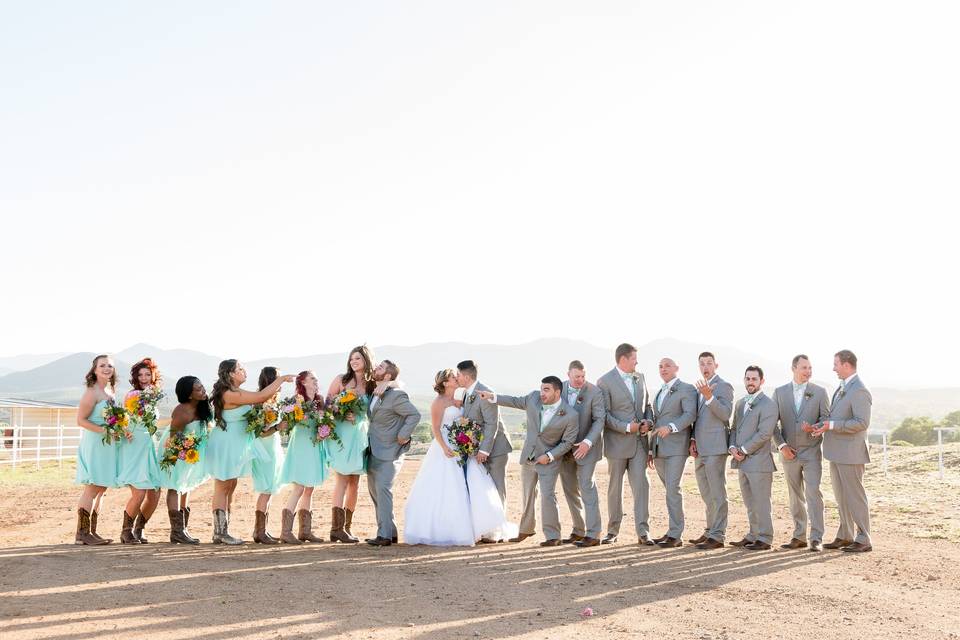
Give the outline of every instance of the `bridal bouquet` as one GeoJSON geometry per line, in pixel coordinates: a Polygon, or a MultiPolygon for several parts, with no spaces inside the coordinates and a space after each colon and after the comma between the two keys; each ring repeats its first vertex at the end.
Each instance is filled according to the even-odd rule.
{"type": "Polygon", "coordinates": [[[284,433],[291,432],[293,428],[300,423],[305,422],[311,411],[315,409],[315,402],[306,400],[302,395],[297,395],[282,399],[279,403],[280,421],[284,433]]]}
{"type": "Polygon", "coordinates": [[[206,429],[200,432],[188,433],[181,432],[173,433],[166,439],[159,463],[160,469],[167,470],[181,460],[191,465],[197,463],[200,457],[199,450],[200,443],[206,438],[206,429]]]}
{"type": "Polygon", "coordinates": [[[343,450],[343,444],[339,436],[336,432],[336,419],[332,411],[328,408],[322,408],[317,413],[317,426],[314,444],[318,445],[325,440],[330,439],[338,443],[343,450]]]}
{"type": "Polygon", "coordinates": [[[458,462],[462,467],[466,464],[469,457],[476,455],[483,440],[483,430],[481,426],[466,417],[459,417],[448,429],[447,439],[452,448],[459,456],[458,462]]]}
{"type": "Polygon", "coordinates": [[[272,403],[265,403],[260,405],[252,405],[250,409],[245,415],[247,423],[246,431],[253,434],[257,438],[261,437],[265,431],[275,425],[278,420],[278,410],[272,403]]]}
{"type": "Polygon", "coordinates": [[[102,417],[104,421],[102,438],[103,444],[110,444],[123,438],[131,438],[132,434],[128,429],[130,416],[125,407],[118,405],[113,399],[109,399],[106,406],[102,412],[102,417]]]}
{"type": "Polygon", "coordinates": [[[363,414],[364,410],[363,400],[357,394],[353,389],[348,389],[339,393],[331,400],[329,408],[337,421],[346,421],[346,417],[348,413],[353,413],[355,418],[363,414]]]}
{"type": "Polygon", "coordinates": [[[157,409],[159,402],[166,396],[161,388],[151,387],[143,390],[133,390],[127,396],[124,402],[124,406],[129,415],[142,423],[152,437],[157,432],[157,409]]]}

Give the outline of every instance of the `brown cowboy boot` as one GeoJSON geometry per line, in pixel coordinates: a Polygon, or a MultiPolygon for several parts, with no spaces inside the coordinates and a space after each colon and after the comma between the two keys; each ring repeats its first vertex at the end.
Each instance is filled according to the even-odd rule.
{"type": "Polygon", "coordinates": [[[142,533],[148,520],[149,519],[143,516],[142,512],[139,512],[134,521],[133,528],[133,536],[142,544],[147,544],[148,540],[144,537],[142,533]]]}
{"type": "Polygon", "coordinates": [[[299,510],[297,513],[299,521],[298,540],[303,542],[320,543],[325,542],[325,539],[312,535],[312,511],[304,510],[299,510]]]}
{"type": "Polygon", "coordinates": [[[191,536],[187,529],[187,524],[189,516],[189,508],[185,508],[178,511],[182,520],[183,525],[180,531],[185,539],[187,540],[187,544],[199,544],[200,540],[191,536]]]}
{"type": "Polygon", "coordinates": [[[344,509],[339,507],[332,507],[332,520],[330,534],[330,538],[331,542],[352,543],[358,542],[358,539],[354,538],[344,530],[346,514],[344,509]]]}
{"type": "Polygon", "coordinates": [[[343,529],[351,540],[353,542],[359,542],[359,538],[353,535],[351,529],[352,522],[354,511],[350,509],[344,509],[345,517],[343,529]]]}
{"type": "Polygon", "coordinates": [[[123,513],[122,530],[120,539],[122,544],[140,544],[140,541],[133,534],[132,530],[134,523],[134,517],[130,516],[124,509],[123,513]]]}
{"type": "Polygon", "coordinates": [[[174,544],[199,544],[199,540],[190,537],[185,534],[183,522],[183,511],[168,510],[170,522],[170,542],[174,544]]]}
{"type": "Polygon", "coordinates": [[[281,514],[282,522],[282,527],[280,539],[282,543],[299,545],[303,543],[293,534],[294,517],[294,513],[287,509],[283,509],[281,514]]]}
{"type": "Polygon", "coordinates": [[[96,538],[90,533],[91,519],[89,512],[82,508],[78,508],[78,521],[75,539],[75,544],[80,545],[104,545],[109,543],[101,538],[96,538]]]}
{"type": "Polygon", "coordinates": [[[264,511],[264,522],[263,537],[268,540],[267,544],[279,544],[280,540],[271,535],[267,529],[269,525],[269,513],[264,511]]]}
{"type": "Polygon", "coordinates": [[[109,538],[104,538],[98,535],[97,530],[98,515],[99,511],[92,511],[90,514],[90,533],[95,539],[105,541],[105,543],[109,543],[114,540],[109,538]]]}
{"type": "Polygon", "coordinates": [[[259,511],[255,511],[255,527],[253,537],[255,543],[268,544],[278,544],[279,541],[266,533],[267,514],[265,512],[259,511]]]}

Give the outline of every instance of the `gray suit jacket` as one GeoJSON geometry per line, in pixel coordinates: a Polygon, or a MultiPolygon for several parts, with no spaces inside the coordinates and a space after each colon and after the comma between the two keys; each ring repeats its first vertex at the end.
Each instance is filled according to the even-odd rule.
{"type": "Polygon", "coordinates": [[[842,464],[865,464],[870,461],[869,454],[867,430],[869,426],[872,406],[872,396],[858,376],[847,385],[843,395],[837,388],[832,400],[829,418],[833,423],[833,429],[826,431],[823,437],[823,455],[827,460],[842,464]]]}
{"type": "Polygon", "coordinates": [[[398,439],[409,439],[420,420],[421,414],[411,402],[406,392],[398,389],[387,389],[377,402],[376,406],[368,409],[370,421],[368,429],[371,455],[380,460],[391,461],[398,459],[409,449],[410,443],[402,446],[397,443],[398,439]]]}
{"type": "Polygon", "coordinates": [[[694,424],[697,416],[697,392],[694,386],[677,379],[663,400],[660,410],[656,410],[656,397],[652,404],[654,413],[655,427],[668,426],[672,422],[676,427],[678,432],[669,434],[662,438],[654,434],[652,452],[655,457],[689,456],[689,448],[691,431],[690,427],[694,424]]]}
{"type": "Polygon", "coordinates": [[[732,459],[731,468],[736,468],[748,472],[771,472],[776,471],[770,443],[775,428],[778,415],[775,403],[761,391],[755,398],[751,409],[744,414],[745,398],[741,398],[736,404],[733,416],[733,427],[730,433],[729,446],[740,448],[746,451],[747,457],[742,462],[732,459]]]}
{"type": "Polygon", "coordinates": [[[795,406],[793,391],[793,383],[790,382],[775,389],[773,399],[778,409],[778,423],[773,436],[774,443],[778,446],[785,444],[798,451],[798,458],[804,452],[809,450],[809,454],[819,458],[822,437],[802,432],[801,426],[803,422],[813,425],[828,419],[829,411],[827,393],[824,388],[809,382],[798,413],[795,406]]]}
{"type": "MultiPolygon", "coordinates": [[[[575,442],[580,442],[585,439],[590,439],[591,447],[585,458],[575,461],[580,465],[598,461],[603,452],[603,435],[606,413],[602,391],[594,384],[585,382],[581,388],[573,405],[578,414],[579,426],[575,442]]],[[[562,395],[564,402],[569,403],[570,384],[567,380],[563,385],[562,395]]]]}
{"type": "Polygon", "coordinates": [[[691,439],[696,440],[698,454],[702,456],[723,455],[728,454],[728,431],[733,408],[734,391],[731,384],[723,380],[716,375],[711,383],[714,387],[713,394],[713,400],[707,405],[702,400],[697,392],[697,415],[691,439]]]}
{"type": "Polygon", "coordinates": [[[647,435],[624,432],[630,422],[651,419],[653,415],[643,374],[637,374],[637,391],[634,400],[616,367],[598,379],[597,386],[603,393],[605,409],[604,455],[608,458],[623,459],[633,458],[640,447],[645,452],[649,450],[649,439],[647,435]]]}
{"type": "Polygon", "coordinates": [[[525,464],[549,452],[553,457],[553,462],[558,462],[572,447],[577,438],[579,419],[575,409],[561,400],[559,409],[541,431],[541,423],[540,419],[542,404],[539,391],[534,391],[526,396],[511,396],[497,394],[497,405],[519,409],[526,411],[526,438],[520,454],[520,463],[525,464]]]}
{"type": "Polygon", "coordinates": [[[483,427],[483,440],[479,448],[491,456],[507,455],[513,448],[506,434],[505,428],[501,419],[498,406],[492,403],[483,400],[477,395],[477,391],[486,391],[493,392],[493,390],[478,381],[473,393],[464,398],[463,415],[483,427]]]}

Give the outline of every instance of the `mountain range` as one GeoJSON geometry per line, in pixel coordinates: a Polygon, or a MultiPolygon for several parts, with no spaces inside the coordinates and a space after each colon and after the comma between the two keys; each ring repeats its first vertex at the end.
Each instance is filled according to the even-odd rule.
{"type": "MultiPolygon", "coordinates": [[[[471,344],[460,342],[432,343],[415,346],[385,346],[373,348],[376,358],[389,358],[400,366],[405,387],[422,407],[431,399],[434,376],[440,368],[453,367],[461,360],[472,359],[478,366],[481,379],[502,393],[521,394],[538,387],[541,377],[552,374],[564,378],[570,359],[583,361],[589,380],[594,380],[614,366],[613,350],[569,339],[547,338],[520,345],[471,344]]],[[[77,402],[83,390],[83,378],[95,354],[82,352],[70,354],[26,355],[0,359],[0,366],[8,370],[0,379],[0,396],[67,402],[77,402]]],[[[181,375],[196,375],[209,385],[215,380],[217,367],[223,357],[185,349],[163,349],[141,343],[113,354],[118,371],[120,393],[130,388],[128,381],[131,364],[144,357],[152,357],[159,363],[171,403],[174,384],[181,375]]],[[[937,419],[960,408],[960,389],[921,389],[903,390],[875,388],[873,426],[879,429],[891,428],[906,416],[927,415],[937,419]]],[[[660,358],[668,354],[681,365],[680,378],[691,382],[700,377],[696,366],[698,354],[708,348],[704,345],[663,338],[638,346],[639,370],[646,375],[648,387],[653,394],[660,383],[656,367],[660,358]]],[[[346,371],[347,352],[280,357],[245,362],[251,389],[261,366],[274,365],[287,374],[309,369],[316,372],[324,388],[336,375],[346,371]]],[[[733,348],[713,347],[721,366],[719,373],[741,392],[740,374],[748,364],[757,364],[766,371],[768,392],[789,380],[789,365],[733,348]]],[[[832,372],[817,372],[819,382],[831,390],[837,385],[832,372]]]]}

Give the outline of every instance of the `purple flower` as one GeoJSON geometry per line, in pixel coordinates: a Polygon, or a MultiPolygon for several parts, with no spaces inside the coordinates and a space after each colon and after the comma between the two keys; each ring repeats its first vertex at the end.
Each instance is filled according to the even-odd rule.
{"type": "Polygon", "coordinates": [[[330,434],[330,427],[327,425],[323,425],[318,428],[318,435],[322,438],[327,438],[330,434]]]}
{"type": "Polygon", "coordinates": [[[186,452],[182,450],[178,453],[178,459],[183,460],[184,460],[186,456],[186,452]]]}

